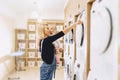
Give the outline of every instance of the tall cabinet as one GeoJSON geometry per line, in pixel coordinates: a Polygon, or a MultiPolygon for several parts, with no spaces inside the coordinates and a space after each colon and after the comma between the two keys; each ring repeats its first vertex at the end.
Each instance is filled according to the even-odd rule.
{"type": "Polygon", "coordinates": [[[15,61],[16,65],[16,69],[22,71],[20,70],[32,69],[37,68],[35,69],[39,68],[41,61],[40,55],[37,45],[37,27],[38,23],[36,19],[28,19],[27,24],[27,29],[15,29],[15,51],[18,52],[19,52],[19,51],[23,53],[22,55],[16,56],[16,61],[15,59],[16,63],[15,61]]]}
{"type": "Polygon", "coordinates": [[[27,40],[26,41],[27,34],[26,36],[27,31],[24,29],[15,29],[15,52],[19,52],[17,53],[22,52],[23,54],[24,55],[16,56],[15,59],[16,59],[15,62],[16,66],[16,70],[22,70],[26,68],[26,63],[27,49],[27,44],[26,46],[27,40]]]}
{"type": "Polygon", "coordinates": [[[27,26],[27,53],[26,62],[26,66],[29,68],[38,68],[40,65],[40,56],[37,46],[37,26],[38,24],[37,19],[28,19],[27,26]]]}

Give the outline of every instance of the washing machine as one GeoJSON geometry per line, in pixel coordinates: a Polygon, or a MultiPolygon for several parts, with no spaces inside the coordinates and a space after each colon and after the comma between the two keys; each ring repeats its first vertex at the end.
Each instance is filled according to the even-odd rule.
{"type": "Polygon", "coordinates": [[[113,31],[114,27],[113,29],[112,18],[111,11],[109,9],[103,1],[104,0],[96,0],[93,4],[91,10],[91,12],[90,17],[91,15],[90,24],[91,22],[90,28],[91,26],[90,31],[90,69],[91,69],[88,76],[88,80],[114,80],[113,76],[114,72],[114,68],[112,55],[114,54],[112,47],[113,49],[114,45],[112,42],[113,38],[113,31]]]}
{"type": "Polygon", "coordinates": [[[74,70],[73,71],[74,67],[74,44],[68,44],[68,55],[65,62],[65,68],[64,72],[65,76],[64,74],[65,77],[65,80],[73,80],[74,70]]]}
{"type": "Polygon", "coordinates": [[[74,69],[75,73],[74,71],[74,80],[84,80],[84,73],[85,69],[84,71],[85,67],[85,64],[86,60],[85,62],[86,58],[85,60],[86,54],[86,44],[85,29],[85,17],[86,19],[85,14],[85,10],[83,10],[82,12],[81,10],[80,16],[79,14],[78,19],[80,19],[83,23],[84,24],[80,24],[76,26],[76,57],[74,69]]]}
{"type": "MultiPolygon", "coordinates": [[[[73,29],[68,33],[66,34],[64,38],[65,39],[64,43],[65,41],[64,54],[64,79],[67,80],[73,80],[74,70],[73,71],[74,67],[74,58],[75,60],[74,55],[74,51],[75,53],[74,48],[75,47],[74,44],[75,46],[74,39],[74,30],[73,29]]],[[[70,18],[67,24],[68,25],[70,26],[71,25],[74,23],[74,18],[70,18]]]]}
{"type": "Polygon", "coordinates": [[[64,53],[64,79],[67,80],[73,80],[74,70],[73,71],[74,67],[74,44],[66,44],[66,51],[64,53]]]}
{"type": "MultiPolygon", "coordinates": [[[[68,69],[66,68],[68,68],[67,63],[69,62],[68,59],[69,61],[68,56],[68,46],[69,44],[65,42],[64,45],[64,79],[67,80],[67,76],[68,72],[67,73],[68,69]]],[[[65,36],[64,40],[66,38],[65,36]]]]}

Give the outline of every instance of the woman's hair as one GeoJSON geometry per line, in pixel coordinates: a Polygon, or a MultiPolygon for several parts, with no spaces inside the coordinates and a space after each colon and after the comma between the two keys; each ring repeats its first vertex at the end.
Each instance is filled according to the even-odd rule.
{"type": "Polygon", "coordinates": [[[41,53],[41,41],[44,39],[45,35],[45,27],[49,25],[47,24],[43,24],[42,26],[42,30],[38,29],[42,32],[38,34],[40,35],[38,36],[39,38],[38,44],[39,46],[39,50],[41,53]]]}
{"type": "Polygon", "coordinates": [[[45,29],[47,25],[48,27],[48,24],[44,24],[43,27],[43,34],[45,37],[45,29]]]}

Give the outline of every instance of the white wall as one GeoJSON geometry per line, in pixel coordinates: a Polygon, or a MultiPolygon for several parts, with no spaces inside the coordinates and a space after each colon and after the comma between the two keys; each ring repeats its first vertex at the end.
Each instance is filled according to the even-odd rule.
{"type": "Polygon", "coordinates": [[[3,46],[0,46],[0,53],[1,51],[0,56],[1,57],[12,52],[14,48],[14,34],[15,20],[15,15],[12,13],[15,13],[11,10],[13,9],[10,9],[7,5],[0,3],[0,44],[3,46]]]}
{"type": "MultiPolygon", "coordinates": [[[[15,16],[12,11],[8,6],[7,8],[7,5],[1,3],[3,2],[0,2],[0,60],[5,56],[9,55],[10,54],[14,51],[14,42],[15,44],[14,37],[15,33],[14,35],[14,30],[15,24],[14,26],[15,20],[15,16]]],[[[0,80],[4,80],[2,79],[7,75],[15,68],[14,59],[15,58],[9,58],[5,61],[0,61],[0,80]]]]}
{"type": "Polygon", "coordinates": [[[13,27],[11,26],[15,26],[11,24],[13,24],[11,20],[7,19],[8,18],[4,16],[0,16],[0,39],[1,37],[0,42],[1,46],[0,47],[0,54],[1,52],[0,57],[6,56],[5,55],[9,54],[13,51],[14,47],[14,45],[12,44],[14,44],[13,40],[14,42],[13,34],[14,36],[13,31],[13,27]]]}
{"type": "Polygon", "coordinates": [[[15,13],[17,14],[15,21],[15,28],[20,29],[27,29],[27,23],[28,15],[24,14],[15,13]]]}

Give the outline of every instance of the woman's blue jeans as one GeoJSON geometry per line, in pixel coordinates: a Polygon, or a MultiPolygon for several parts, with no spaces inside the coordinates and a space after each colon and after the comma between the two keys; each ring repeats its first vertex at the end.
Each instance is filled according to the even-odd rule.
{"type": "Polygon", "coordinates": [[[55,56],[52,63],[53,64],[45,64],[47,63],[43,62],[40,68],[40,80],[52,80],[52,77],[54,72],[56,68],[56,61],[55,56]]]}

